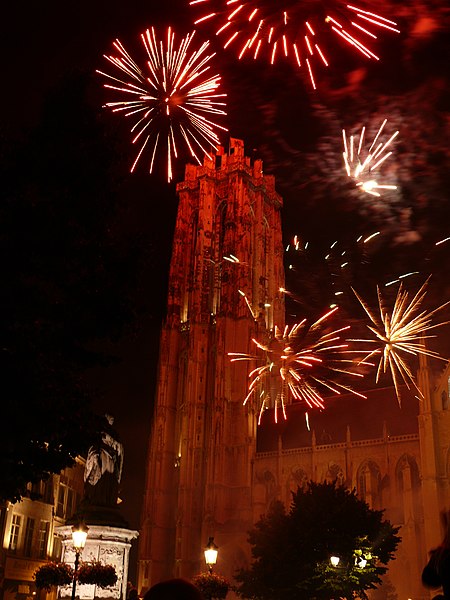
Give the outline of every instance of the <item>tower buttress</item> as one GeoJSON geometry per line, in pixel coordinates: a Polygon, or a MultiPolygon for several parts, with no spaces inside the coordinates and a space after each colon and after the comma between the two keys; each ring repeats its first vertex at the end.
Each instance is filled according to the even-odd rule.
{"type": "Polygon", "coordinates": [[[437,546],[440,542],[442,537],[440,512],[442,505],[440,490],[443,466],[441,459],[439,421],[438,408],[435,395],[430,383],[430,370],[427,356],[419,354],[418,386],[423,395],[420,404],[420,412],[418,418],[421,461],[421,478],[424,512],[424,526],[426,547],[430,549],[437,546]]]}
{"type": "Polygon", "coordinates": [[[251,404],[243,406],[251,365],[241,362],[230,364],[229,352],[251,352],[251,339],[276,325],[284,326],[284,298],[280,288],[284,287],[283,250],[280,213],[282,200],[275,190],[274,178],[263,174],[261,161],[252,162],[245,155],[242,141],[231,139],[229,154],[206,157],[203,166],[187,165],[184,180],[177,187],[179,202],[169,277],[167,317],[162,327],[156,399],[149,449],[139,554],[139,585],[141,589],[168,577],[179,576],[190,578],[202,569],[204,543],[212,536],[220,547],[219,570],[229,577],[248,558],[247,533],[252,524],[252,463],[256,449],[256,418],[251,404]]]}

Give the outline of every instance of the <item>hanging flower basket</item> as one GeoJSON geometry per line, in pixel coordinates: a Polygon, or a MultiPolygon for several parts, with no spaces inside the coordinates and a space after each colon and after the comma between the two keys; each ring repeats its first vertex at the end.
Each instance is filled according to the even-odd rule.
{"type": "Polygon", "coordinates": [[[225,598],[231,586],[227,579],[217,574],[208,572],[209,573],[201,573],[193,578],[193,582],[200,590],[207,600],[221,600],[225,598]]]}
{"type": "Polygon", "coordinates": [[[80,584],[94,584],[102,588],[105,588],[113,586],[117,583],[118,578],[115,569],[112,565],[105,565],[96,561],[88,563],[82,563],[77,572],[77,579],[80,584]]]}
{"type": "Polygon", "coordinates": [[[48,592],[54,586],[63,586],[68,585],[72,582],[74,573],[72,568],[68,565],[64,563],[49,562],[41,566],[34,572],[33,576],[37,589],[46,589],[48,592]]]}

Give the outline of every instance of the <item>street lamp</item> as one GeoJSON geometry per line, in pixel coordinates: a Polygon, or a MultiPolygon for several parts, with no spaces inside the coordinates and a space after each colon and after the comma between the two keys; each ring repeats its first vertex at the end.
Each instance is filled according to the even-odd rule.
{"type": "Polygon", "coordinates": [[[210,573],[213,571],[213,566],[217,563],[218,547],[214,542],[214,538],[210,536],[204,551],[205,561],[210,573]]]}
{"type": "Polygon", "coordinates": [[[80,555],[85,546],[88,531],[88,527],[84,524],[80,524],[80,525],[72,527],[72,537],[73,547],[75,551],[74,576],[73,574],[72,595],[70,600],[75,600],[76,586],[76,579],[79,562],[80,555]]]}
{"type": "Polygon", "coordinates": [[[364,569],[366,566],[368,561],[367,560],[364,555],[360,555],[362,556],[356,556],[355,559],[355,565],[359,568],[364,569]]]}
{"type": "Polygon", "coordinates": [[[334,555],[330,557],[330,561],[331,565],[335,568],[337,568],[340,562],[340,557],[335,555],[334,555]]]}

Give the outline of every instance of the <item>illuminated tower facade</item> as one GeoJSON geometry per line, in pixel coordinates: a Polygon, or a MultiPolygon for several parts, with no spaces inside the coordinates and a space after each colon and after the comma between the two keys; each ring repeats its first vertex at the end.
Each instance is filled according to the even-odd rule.
{"type": "Polygon", "coordinates": [[[206,157],[203,166],[187,165],[184,181],[178,185],[179,203],[170,269],[167,316],[162,329],[155,408],[149,447],[139,553],[139,589],[143,589],[158,581],[175,576],[190,578],[204,568],[202,550],[211,535],[220,548],[218,568],[222,574],[230,576],[247,560],[247,533],[253,522],[252,467],[256,451],[256,421],[253,406],[243,405],[248,381],[248,363],[231,363],[228,352],[252,352],[251,339],[284,322],[284,302],[281,290],[284,284],[283,251],[280,213],[282,200],[275,190],[273,177],[264,175],[261,161],[245,157],[243,142],[231,139],[228,155],[220,151],[211,159],[206,157]]]}
{"type": "Polygon", "coordinates": [[[431,376],[427,357],[420,355],[420,366],[418,374],[419,385],[424,397],[420,407],[420,414],[418,418],[420,437],[421,474],[424,511],[424,535],[427,549],[438,546],[442,539],[443,534],[442,511],[450,511],[450,362],[437,379],[431,376]]]}

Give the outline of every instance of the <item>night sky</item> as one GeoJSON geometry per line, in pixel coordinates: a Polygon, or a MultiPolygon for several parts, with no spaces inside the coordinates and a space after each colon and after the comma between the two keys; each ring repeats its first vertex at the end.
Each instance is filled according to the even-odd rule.
{"type": "MultiPolygon", "coordinates": [[[[283,221],[286,246],[297,233],[307,251],[287,254],[288,288],[294,290],[296,301],[288,304],[288,315],[318,314],[330,301],[323,289],[351,285],[373,296],[377,282],[380,286],[408,271],[420,271],[404,282],[416,291],[430,273],[430,304],[450,299],[447,271],[450,243],[436,247],[435,242],[450,236],[449,175],[450,104],[448,70],[450,13],[446,0],[425,2],[413,0],[406,2],[372,2],[370,8],[397,21],[402,34],[380,34],[382,60],[369,62],[335,42],[329,45],[334,64],[318,76],[318,92],[312,92],[305,73],[286,63],[271,68],[266,64],[238,61],[234,53],[217,48],[216,70],[223,75],[223,87],[228,95],[228,126],[231,136],[244,139],[247,154],[264,160],[265,173],[274,173],[278,190],[284,198],[283,221]],[[375,131],[384,118],[401,133],[387,171],[399,189],[380,199],[359,192],[348,184],[342,169],[341,128],[357,133],[363,124],[375,131]],[[332,242],[338,240],[332,264],[339,265],[339,250],[349,250],[352,262],[349,276],[325,265],[323,258],[332,242]],[[358,235],[367,236],[376,231],[382,232],[364,251],[354,242],[358,235]]],[[[161,171],[149,177],[143,168],[133,175],[127,173],[134,157],[124,123],[100,107],[107,100],[95,70],[106,66],[102,54],[110,51],[112,40],[118,37],[132,54],[140,52],[139,34],[147,27],[173,25],[182,36],[193,29],[187,1],[96,1],[59,2],[49,0],[41,3],[8,3],[1,39],[3,57],[0,132],[3,138],[23,141],[40,122],[48,98],[63,80],[84,74],[90,78],[87,100],[91,110],[100,112],[110,136],[104,144],[113,143],[120,153],[116,175],[120,180],[120,194],[126,206],[122,226],[133,236],[143,236],[150,249],[147,270],[140,274],[138,317],[128,333],[110,343],[102,342],[117,359],[113,365],[88,372],[88,382],[99,391],[96,410],[113,412],[125,449],[122,508],[132,528],[138,528],[144,464],[151,419],[160,324],[164,314],[168,265],[177,203],[174,184],[167,184],[161,171]]],[[[182,179],[184,163],[182,158],[175,169],[175,183],[182,179]]],[[[444,338],[437,345],[448,355],[449,345],[444,338]]],[[[346,308],[351,312],[355,306],[349,298],[346,308]]],[[[448,328],[441,336],[448,338],[448,328]]]]}

